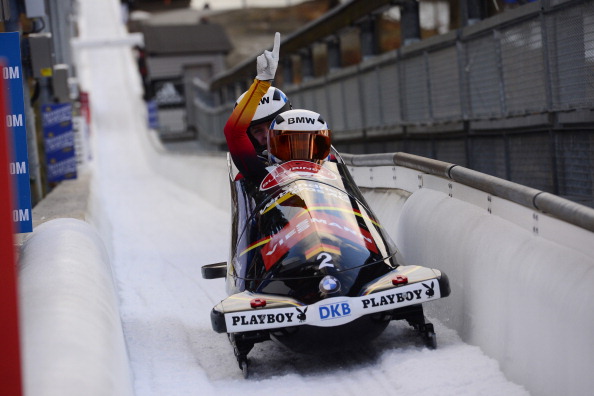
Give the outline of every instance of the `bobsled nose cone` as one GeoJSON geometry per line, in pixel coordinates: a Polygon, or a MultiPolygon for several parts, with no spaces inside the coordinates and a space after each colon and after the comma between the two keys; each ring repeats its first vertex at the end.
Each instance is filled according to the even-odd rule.
{"type": "Polygon", "coordinates": [[[339,280],[332,276],[328,275],[327,275],[320,281],[319,288],[322,293],[329,294],[334,293],[339,291],[341,287],[339,280]]]}

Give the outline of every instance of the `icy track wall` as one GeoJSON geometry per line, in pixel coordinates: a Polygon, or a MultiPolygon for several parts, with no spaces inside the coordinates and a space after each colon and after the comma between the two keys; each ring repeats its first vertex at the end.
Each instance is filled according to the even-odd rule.
{"type": "Polygon", "coordinates": [[[366,198],[399,247],[406,264],[427,266],[443,270],[449,277],[453,289],[450,297],[427,305],[426,315],[437,318],[457,331],[464,341],[480,347],[486,353],[497,360],[509,379],[524,386],[534,395],[574,395],[589,394],[594,387],[594,381],[591,370],[594,365],[594,313],[594,211],[551,195],[450,164],[402,154],[347,156],[351,169],[358,185],[365,188],[366,198]],[[559,211],[585,229],[554,218],[530,206],[536,205],[559,211]],[[452,178],[482,184],[485,191],[456,182],[452,178]],[[399,162],[417,169],[397,166],[399,162]],[[494,195],[490,190],[497,190],[499,197],[494,195]]]}
{"type": "Polygon", "coordinates": [[[103,242],[93,227],[84,221],[72,218],[62,218],[49,221],[37,227],[22,247],[19,272],[19,284],[24,391],[28,395],[74,395],[83,393],[87,395],[133,395],[131,376],[119,314],[117,297],[111,275],[109,258],[103,242]]]}

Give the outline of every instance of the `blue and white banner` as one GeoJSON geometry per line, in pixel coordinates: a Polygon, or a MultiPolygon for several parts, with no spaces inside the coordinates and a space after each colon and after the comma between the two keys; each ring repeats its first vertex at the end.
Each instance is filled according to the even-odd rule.
{"type": "Polygon", "coordinates": [[[382,291],[354,297],[344,296],[324,299],[308,306],[288,297],[281,296],[280,300],[275,296],[245,292],[234,294],[215,306],[214,311],[224,312],[227,333],[231,333],[305,325],[324,327],[339,326],[353,321],[365,315],[387,311],[407,306],[419,304],[441,298],[441,292],[438,278],[433,278],[402,286],[392,287],[382,291]],[[251,307],[251,302],[255,299],[268,300],[280,308],[265,308],[255,309],[251,307]],[[248,302],[249,306],[241,309],[241,302],[248,302]]]}
{"type": "Polygon", "coordinates": [[[75,150],[75,140],[74,136],[72,106],[69,102],[61,104],[47,104],[42,106],[42,120],[46,162],[47,168],[47,179],[50,183],[60,181],[66,179],[75,179],[77,176],[77,160],[75,150]]]}
{"type": "Polygon", "coordinates": [[[23,84],[24,79],[21,59],[20,42],[19,32],[9,32],[0,34],[0,58],[3,58],[2,77],[8,90],[7,116],[5,121],[10,134],[13,146],[12,161],[8,164],[15,191],[15,197],[13,215],[13,220],[15,224],[15,232],[20,233],[32,232],[32,220],[31,193],[28,156],[23,84]]]}

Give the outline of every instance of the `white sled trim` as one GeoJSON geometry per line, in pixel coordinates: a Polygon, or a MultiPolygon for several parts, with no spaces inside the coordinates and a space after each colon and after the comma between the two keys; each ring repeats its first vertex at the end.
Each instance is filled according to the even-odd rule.
{"type": "Polygon", "coordinates": [[[430,279],[424,281],[386,290],[380,292],[358,297],[338,297],[325,299],[309,306],[293,306],[284,308],[254,309],[247,311],[238,311],[225,314],[226,330],[230,333],[279,328],[302,325],[307,325],[323,327],[331,327],[345,324],[365,315],[386,311],[438,299],[441,297],[438,279],[430,279]]]}

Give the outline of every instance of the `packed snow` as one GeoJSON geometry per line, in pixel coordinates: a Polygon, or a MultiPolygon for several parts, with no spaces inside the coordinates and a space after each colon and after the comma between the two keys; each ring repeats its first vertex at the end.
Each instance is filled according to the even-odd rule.
{"type": "MultiPolygon", "coordinates": [[[[93,221],[108,247],[120,301],[120,311],[136,395],[237,395],[241,394],[284,395],[414,394],[419,395],[527,395],[524,388],[507,380],[500,370],[496,361],[488,357],[477,347],[465,344],[454,331],[434,319],[439,348],[429,351],[415,332],[405,322],[395,322],[368,348],[324,356],[302,355],[289,352],[272,342],[257,344],[249,356],[252,362],[250,379],[243,379],[226,336],[212,331],[209,314],[212,306],[225,297],[224,280],[202,280],[201,265],[227,260],[230,213],[220,205],[215,205],[208,195],[225,193],[227,180],[212,178],[209,188],[197,189],[178,180],[213,177],[197,167],[191,167],[193,157],[206,155],[198,151],[191,155],[180,153],[174,148],[164,152],[156,147],[146,126],[139,81],[130,48],[120,45],[80,50],[77,59],[82,88],[90,93],[92,108],[92,192],[96,208],[93,221]],[[185,171],[177,177],[168,177],[166,170],[156,169],[155,155],[167,156],[167,164],[185,171]]],[[[82,0],[80,8],[81,40],[112,39],[125,35],[116,0],[82,0]]],[[[211,161],[223,163],[220,157],[214,156],[211,161]]]]}

